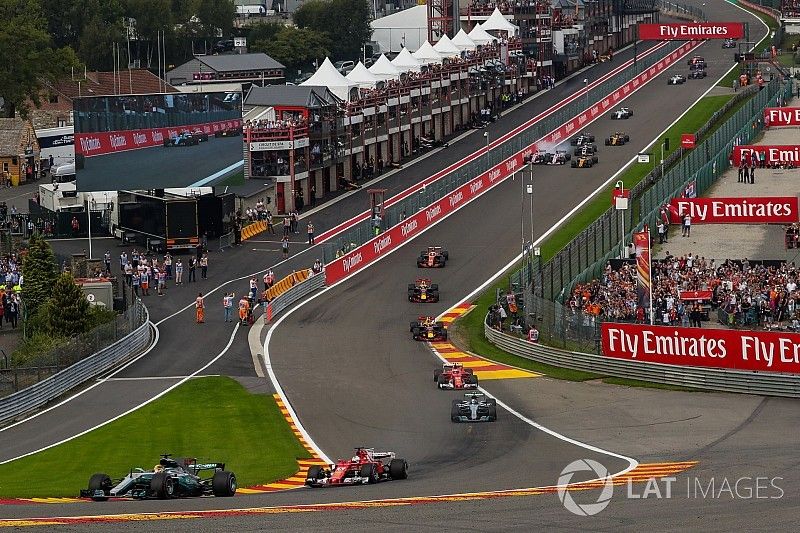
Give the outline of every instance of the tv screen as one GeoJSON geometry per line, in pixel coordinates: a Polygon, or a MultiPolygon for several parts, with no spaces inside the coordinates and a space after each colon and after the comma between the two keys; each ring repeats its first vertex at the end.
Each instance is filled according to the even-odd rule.
{"type": "Polygon", "coordinates": [[[79,191],[97,191],[209,186],[243,170],[241,92],[218,92],[214,93],[175,93],[75,98],[73,105],[75,130],[76,186],[79,191]]]}

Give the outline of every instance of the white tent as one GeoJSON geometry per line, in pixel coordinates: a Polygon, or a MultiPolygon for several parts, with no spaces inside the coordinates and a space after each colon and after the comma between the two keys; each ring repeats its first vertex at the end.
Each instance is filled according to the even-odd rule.
{"type": "Polygon", "coordinates": [[[379,59],[367,70],[381,80],[394,80],[399,79],[401,72],[390,62],[386,56],[382,54],[379,59]]]}
{"type": "Polygon", "coordinates": [[[443,56],[448,57],[456,57],[460,56],[460,51],[452,42],[446,34],[443,34],[440,39],[434,46],[433,49],[443,56]]]}
{"type": "Polygon", "coordinates": [[[497,38],[488,33],[482,28],[481,24],[478,24],[469,32],[468,37],[477,45],[485,45],[497,40],[497,38]]]}
{"type": "Polygon", "coordinates": [[[425,40],[421,47],[411,55],[416,59],[423,64],[429,64],[433,63],[437,64],[441,64],[443,59],[441,54],[440,54],[430,45],[429,41],[425,40]]]}
{"type": "Polygon", "coordinates": [[[373,74],[365,67],[361,61],[359,61],[352,71],[345,76],[349,80],[357,84],[362,88],[374,88],[378,82],[383,81],[383,80],[373,74]]]}
{"type": "Polygon", "coordinates": [[[476,44],[467,34],[462,28],[452,40],[452,44],[456,46],[459,50],[472,51],[476,49],[476,44]]]}
{"type": "Polygon", "coordinates": [[[402,71],[421,72],[421,63],[413,57],[407,48],[404,48],[391,62],[398,70],[402,71]]]}
{"type": "Polygon", "coordinates": [[[327,57],[317,71],[307,80],[301,83],[302,86],[319,86],[326,87],[335,95],[339,98],[345,101],[349,101],[349,94],[351,89],[358,85],[344,77],[335,67],[327,57]]]}
{"type": "Polygon", "coordinates": [[[503,31],[508,32],[509,35],[514,35],[518,32],[518,27],[509,22],[503,15],[497,7],[491,15],[481,26],[484,31],[503,31]]]}
{"type": "Polygon", "coordinates": [[[382,52],[400,52],[402,47],[406,47],[412,50],[418,49],[427,37],[427,5],[417,5],[377,19],[370,23],[372,30],[372,40],[378,43],[382,52]]]}

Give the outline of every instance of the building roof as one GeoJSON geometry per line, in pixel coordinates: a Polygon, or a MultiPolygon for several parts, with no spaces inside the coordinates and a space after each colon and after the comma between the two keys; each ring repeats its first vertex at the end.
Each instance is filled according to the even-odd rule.
{"type": "Polygon", "coordinates": [[[0,156],[19,155],[19,146],[22,133],[25,124],[23,120],[19,118],[0,118],[0,156]]]}
{"type": "Polygon", "coordinates": [[[412,56],[423,64],[429,64],[433,63],[437,64],[441,64],[443,60],[442,55],[437,52],[427,39],[412,56]]]}
{"type": "Polygon", "coordinates": [[[145,69],[131,69],[130,73],[126,70],[119,71],[115,77],[114,72],[86,72],[86,80],[79,82],[68,79],[58,81],[53,85],[56,91],[71,99],[81,96],[108,96],[118,94],[142,94],[166,92],[178,92],[175,88],[165,83],[156,75],[145,69]]]}
{"type": "Polygon", "coordinates": [[[452,40],[452,43],[460,50],[475,50],[476,46],[475,42],[467,35],[463,28],[456,35],[452,40]]]}
{"type": "Polygon", "coordinates": [[[445,33],[437,43],[433,46],[434,50],[442,56],[447,57],[456,57],[460,56],[460,50],[449,38],[445,33]]]}
{"type": "Polygon", "coordinates": [[[514,35],[517,33],[518,28],[507,20],[497,6],[491,15],[481,26],[483,30],[487,32],[492,31],[504,31],[514,35]]]}
{"type": "Polygon", "coordinates": [[[244,106],[279,106],[298,107],[317,108],[334,103],[334,97],[326,87],[310,86],[276,85],[270,85],[262,87],[253,85],[244,100],[244,106]]]}
{"type": "Polygon", "coordinates": [[[248,53],[246,54],[228,54],[197,56],[197,59],[216,72],[245,71],[255,71],[266,70],[285,69],[285,66],[264,53],[248,53]]]}
{"type": "Polygon", "coordinates": [[[349,93],[351,89],[357,86],[357,84],[344,77],[335,67],[327,56],[316,72],[307,80],[301,83],[301,86],[319,86],[326,87],[339,98],[344,101],[349,101],[349,93]]]}
{"type": "Polygon", "coordinates": [[[401,73],[388,59],[385,54],[382,54],[368,70],[377,77],[383,80],[394,80],[399,79],[401,73]]]}
{"type": "Polygon", "coordinates": [[[396,68],[402,72],[406,71],[419,72],[421,71],[421,63],[413,57],[407,48],[403,48],[401,52],[391,62],[396,68]]]}
{"type": "Polygon", "coordinates": [[[351,81],[359,85],[359,87],[366,88],[374,88],[378,82],[383,81],[382,79],[376,76],[367,69],[360,60],[350,73],[347,74],[346,78],[351,81]]]}

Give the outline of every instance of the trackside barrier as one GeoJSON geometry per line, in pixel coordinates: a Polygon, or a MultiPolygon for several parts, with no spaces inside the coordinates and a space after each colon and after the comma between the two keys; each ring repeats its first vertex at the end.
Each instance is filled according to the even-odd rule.
{"type": "Polygon", "coordinates": [[[242,230],[242,240],[245,240],[265,231],[266,231],[267,227],[266,221],[257,221],[246,226],[242,230]]]}
{"type": "Polygon", "coordinates": [[[310,277],[314,272],[310,269],[304,269],[306,270],[297,271],[285,277],[276,283],[265,292],[269,300],[273,300],[296,285],[303,282],[310,277]]]}
{"type": "Polygon", "coordinates": [[[448,193],[444,188],[447,184],[437,187],[435,192],[442,192],[438,199],[417,211],[411,216],[371,239],[361,240],[364,244],[328,262],[326,266],[326,283],[330,285],[361,269],[397,247],[403,242],[411,239],[428,227],[494,187],[523,168],[525,157],[534,153],[538,145],[551,146],[559,144],[605,113],[613,106],[629,96],[701,43],[695,42],[685,42],[626,83],[606,95],[570,120],[497,164],[448,193]]]}
{"type": "Polygon", "coordinates": [[[0,425],[32,411],[57,398],[77,386],[100,375],[114,367],[127,361],[142,351],[151,342],[152,332],[148,311],[138,299],[134,304],[143,315],[141,325],[125,337],[104,349],[70,366],[54,375],[20,391],[0,399],[0,425]]]}
{"type": "Polygon", "coordinates": [[[738,371],[662,364],[618,359],[592,354],[562,350],[536,343],[531,343],[526,340],[497,330],[487,325],[485,319],[484,324],[485,337],[493,344],[510,353],[539,363],[582,371],[617,377],[660,383],[669,385],[728,392],[800,398],[800,375],[738,371]]]}
{"type": "Polygon", "coordinates": [[[313,292],[324,287],[326,282],[324,273],[315,274],[309,272],[310,276],[303,281],[293,286],[268,303],[264,320],[268,322],[293,303],[313,292]]]}

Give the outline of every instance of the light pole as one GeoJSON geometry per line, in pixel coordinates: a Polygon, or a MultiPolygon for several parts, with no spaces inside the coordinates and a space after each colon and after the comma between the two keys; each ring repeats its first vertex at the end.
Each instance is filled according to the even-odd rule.
{"type": "Polygon", "coordinates": [[[491,165],[489,151],[489,136],[488,131],[484,131],[484,136],[486,143],[486,148],[487,172],[491,169],[491,165]]]}
{"type": "Polygon", "coordinates": [[[588,78],[584,78],[583,80],[585,87],[585,102],[586,100],[585,107],[587,111],[589,108],[589,97],[588,82],[588,78]]]}
{"type": "Polygon", "coordinates": [[[88,245],[89,257],[86,259],[92,259],[92,240],[91,223],[92,203],[94,200],[87,196],[87,202],[86,206],[88,230],[88,245]]]}

